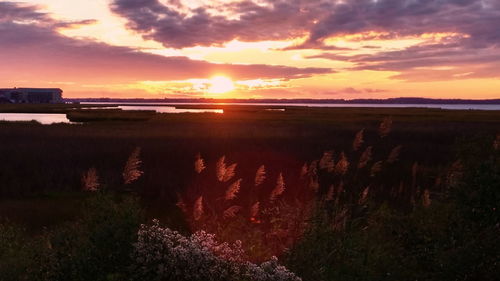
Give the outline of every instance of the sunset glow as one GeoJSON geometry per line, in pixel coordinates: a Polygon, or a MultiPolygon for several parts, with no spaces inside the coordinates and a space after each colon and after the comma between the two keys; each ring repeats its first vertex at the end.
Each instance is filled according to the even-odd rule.
{"type": "Polygon", "coordinates": [[[209,81],[210,86],[208,89],[208,93],[215,94],[221,94],[226,93],[232,91],[235,87],[233,82],[230,78],[223,76],[213,76],[209,81]]]}
{"type": "Polygon", "coordinates": [[[458,98],[479,99],[500,97],[500,55],[498,26],[500,17],[500,2],[495,0],[441,1],[370,1],[304,1],[191,1],[146,1],[102,0],[90,1],[27,0],[0,2],[0,83],[2,87],[63,87],[65,97],[162,97],[187,98],[223,95],[227,98],[327,98],[338,99],[405,97],[458,98]]]}

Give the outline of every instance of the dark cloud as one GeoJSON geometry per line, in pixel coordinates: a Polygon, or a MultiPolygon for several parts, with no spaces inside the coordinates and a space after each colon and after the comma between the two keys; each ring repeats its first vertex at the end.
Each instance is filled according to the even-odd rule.
{"type": "Polygon", "coordinates": [[[296,45],[289,46],[279,50],[287,51],[288,50],[298,50],[311,49],[327,51],[342,51],[353,50],[352,48],[333,46],[335,45],[326,45],[322,43],[316,43],[306,42],[296,45]]]}
{"type": "Polygon", "coordinates": [[[309,35],[309,39],[303,46],[309,48],[315,44],[321,47],[320,41],[330,36],[360,33],[367,31],[385,32],[383,36],[394,38],[399,36],[416,35],[432,32],[457,32],[470,35],[469,43],[478,47],[499,43],[500,34],[500,1],[496,0],[325,0],[268,0],[255,2],[250,0],[234,1],[215,7],[208,5],[190,10],[179,1],[160,2],[159,0],[114,0],[111,5],[112,11],[126,18],[130,28],[140,33],[145,37],[162,43],[166,46],[178,48],[202,45],[216,45],[236,39],[251,41],[263,40],[286,39],[297,36],[309,35]],[[227,12],[234,17],[221,16],[227,12]]]}
{"type": "Polygon", "coordinates": [[[500,51],[496,48],[465,48],[461,45],[456,43],[444,43],[442,44],[431,44],[419,45],[407,48],[403,50],[379,52],[374,54],[367,54],[350,56],[332,53],[325,53],[307,57],[310,59],[319,58],[340,61],[346,61],[354,63],[356,65],[350,69],[352,70],[394,71],[402,73],[392,77],[396,79],[411,80],[442,80],[472,78],[496,78],[500,77],[500,51]]]}
{"type": "Polygon", "coordinates": [[[494,24],[498,25],[500,12],[498,8],[498,0],[368,0],[350,0],[334,6],[333,10],[329,12],[327,16],[315,25],[310,34],[310,41],[316,41],[334,35],[360,33],[366,31],[372,31],[389,32],[395,35],[417,35],[429,32],[459,32],[468,34],[475,38],[494,39],[485,37],[500,37],[500,32],[495,28],[484,29],[486,25],[494,24]],[[490,36],[483,37],[488,32],[490,36]]]}
{"type": "Polygon", "coordinates": [[[474,78],[496,78],[500,76],[497,66],[500,62],[500,5],[500,1],[496,0],[368,0],[351,0],[338,5],[322,20],[311,31],[308,42],[321,44],[322,39],[336,35],[357,34],[370,31],[380,32],[384,37],[375,39],[396,39],[402,36],[417,36],[427,33],[435,33],[442,32],[459,34],[448,38],[442,38],[439,43],[424,43],[397,51],[379,52],[365,55],[349,56],[331,52],[311,57],[354,62],[355,66],[353,70],[397,71],[402,73],[392,78],[408,80],[440,80],[474,78]]]}
{"type": "MultiPolygon", "coordinates": [[[[321,49],[327,53],[309,58],[323,58],[355,62],[357,69],[405,71],[415,73],[422,67],[431,67],[443,65],[460,66],[474,64],[475,75],[497,76],[497,73],[487,73],[487,70],[497,69],[492,64],[497,63],[500,52],[500,0],[291,0],[247,0],[223,2],[216,7],[208,5],[189,10],[182,1],[136,0],[113,0],[111,10],[127,19],[129,27],[145,37],[160,42],[166,46],[176,48],[217,45],[236,39],[247,41],[272,40],[284,40],[299,36],[308,38],[302,43],[282,50],[313,49],[321,49]],[[347,49],[325,45],[324,40],[329,37],[356,34],[355,41],[398,39],[408,36],[419,36],[428,33],[453,33],[459,35],[442,38],[439,44],[424,43],[401,51],[377,52],[371,55],[364,55],[349,57],[341,53],[347,49]],[[224,16],[231,13],[232,17],[224,16]]],[[[458,75],[461,69],[454,71],[444,71],[439,75],[428,75],[428,77],[466,77],[458,75]]],[[[362,48],[376,51],[376,47],[365,46],[362,48]]],[[[426,76],[423,72],[419,77],[426,76]]]]}
{"type": "Polygon", "coordinates": [[[8,2],[0,2],[0,22],[5,22],[24,19],[27,20],[44,20],[48,19],[46,13],[38,12],[37,9],[39,7],[32,5],[28,5],[20,3],[8,2]]]}
{"type": "Polygon", "coordinates": [[[75,28],[86,25],[90,25],[98,23],[98,21],[94,19],[88,19],[86,20],[75,21],[63,22],[59,22],[54,25],[55,27],[64,28],[75,28]]]}
{"type": "Polygon", "coordinates": [[[322,54],[307,56],[303,57],[309,59],[324,59],[342,61],[352,61],[358,56],[349,56],[344,54],[330,53],[322,53],[322,54]]]}
{"type": "Polygon", "coordinates": [[[201,45],[205,46],[218,45],[236,39],[245,41],[274,40],[286,39],[305,35],[314,24],[317,17],[316,13],[319,7],[332,5],[325,1],[281,0],[265,1],[267,5],[259,5],[252,1],[245,1],[231,2],[219,7],[206,6],[191,10],[187,13],[179,12],[178,6],[187,9],[178,1],[164,4],[157,0],[114,0],[111,6],[112,11],[128,19],[128,27],[138,32],[148,39],[152,39],[162,43],[167,47],[181,48],[201,45]],[[217,9],[219,13],[231,13],[236,18],[232,18],[210,13],[210,9],[217,9]]]}
{"type": "Polygon", "coordinates": [[[206,78],[217,73],[223,73],[236,79],[276,78],[289,79],[298,78],[320,73],[330,73],[331,69],[321,68],[298,68],[281,66],[216,64],[194,60],[184,57],[168,57],[140,52],[134,48],[112,46],[102,43],[74,39],[66,37],[56,32],[57,28],[70,24],[81,24],[86,22],[70,23],[63,23],[52,20],[49,15],[37,12],[37,6],[28,6],[10,2],[2,2],[0,6],[0,57],[0,75],[3,79],[59,81],[63,78],[70,81],[84,81],[88,83],[128,83],[139,80],[167,80],[197,78],[206,78]]]}

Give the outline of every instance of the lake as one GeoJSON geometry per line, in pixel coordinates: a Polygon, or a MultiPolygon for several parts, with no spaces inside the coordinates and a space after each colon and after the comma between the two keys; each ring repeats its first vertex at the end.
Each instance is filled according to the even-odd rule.
{"type": "MultiPolygon", "coordinates": [[[[99,102],[90,102],[81,104],[121,104],[117,107],[108,107],[111,108],[119,108],[123,110],[153,110],[159,113],[200,113],[204,112],[223,113],[223,109],[190,109],[176,108],[175,105],[205,105],[209,106],[220,105],[232,105],[265,106],[273,107],[272,111],[284,111],[284,109],[276,109],[277,106],[294,106],[317,107],[358,107],[405,108],[439,108],[449,110],[500,110],[500,104],[337,104],[327,103],[323,104],[319,103],[130,103],[130,105],[122,105],[125,103],[99,102]]],[[[40,113],[0,113],[0,120],[5,121],[36,121],[42,124],[67,123],[72,123],[67,119],[66,114],[40,113]]]]}
{"type": "Polygon", "coordinates": [[[201,113],[206,112],[219,113],[223,113],[223,109],[179,109],[173,106],[159,106],[139,105],[134,105],[136,104],[128,106],[119,106],[117,107],[123,110],[154,110],[158,113],[201,113]]]}
{"type": "Polygon", "coordinates": [[[211,112],[222,113],[221,110],[213,109],[179,109],[175,108],[175,105],[205,105],[209,106],[220,105],[237,105],[260,106],[269,106],[273,107],[280,106],[323,107],[358,107],[405,108],[437,108],[451,110],[500,110],[500,104],[345,104],[323,103],[172,103],[152,102],[127,102],[132,104],[123,106],[126,102],[84,102],[81,104],[121,104],[119,107],[125,110],[155,110],[162,113],[202,112],[211,112]]]}
{"type": "Polygon", "coordinates": [[[36,121],[40,123],[45,125],[57,123],[72,123],[67,119],[66,114],[31,113],[0,113],[0,121],[36,121]]]}

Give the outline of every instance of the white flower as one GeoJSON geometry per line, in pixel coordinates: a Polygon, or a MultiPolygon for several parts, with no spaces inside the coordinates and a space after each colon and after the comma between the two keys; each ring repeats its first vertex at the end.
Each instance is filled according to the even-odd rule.
{"type": "Polygon", "coordinates": [[[273,257],[273,259],[259,266],[244,260],[245,254],[243,250],[241,241],[230,243],[217,241],[215,235],[200,230],[188,237],[184,236],[177,232],[160,226],[158,220],[153,220],[152,225],[141,225],[138,235],[138,240],[135,244],[134,259],[136,263],[136,270],[139,280],[161,280],[165,279],[186,280],[235,280],[248,279],[254,281],[297,281],[302,280],[279,264],[277,258],[273,257]]]}

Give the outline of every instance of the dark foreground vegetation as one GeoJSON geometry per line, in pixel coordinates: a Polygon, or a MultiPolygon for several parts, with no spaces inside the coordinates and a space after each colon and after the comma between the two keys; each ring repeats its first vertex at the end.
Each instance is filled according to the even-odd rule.
{"type": "Polygon", "coordinates": [[[500,111],[448,111],[435,109],[305,108],[286,108],[285,112],[253,107],[227,107],[224,114],[154,114],[141,120],[145,113],[122,112],[127,118],[109,118],[108,111],[85,112],[86,123],[43,126],[35,123],[0,123],[0,280],[296,280],[297,276],[305,280],[495,280],[500,273],[498,262],[499,245],[500,159],[499,151],[500,111]]]}

